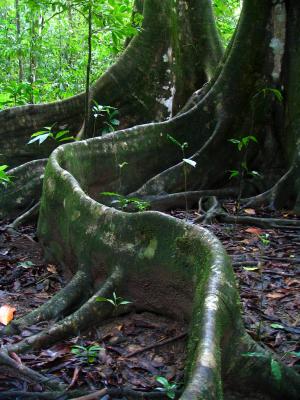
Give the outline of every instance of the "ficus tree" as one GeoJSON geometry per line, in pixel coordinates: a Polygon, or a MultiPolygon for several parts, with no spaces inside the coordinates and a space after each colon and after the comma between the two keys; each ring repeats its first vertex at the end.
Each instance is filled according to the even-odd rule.
{"type": "MultiPolygon", "coordinates": [[[[91,98],[119,108],[123,127],[139,124],[102,137],[85,140],[92,133],[88,128],[81,141],[58,147],[50,156],[45,172],[42,196],[40,180],[46,160],[31,161],[10,171],[15,183],[7,187],[1,199],[2,215],[13,215],[30,202],[41,197],[38,226],[38,235],[48,258],[57,261],[75,276],[68,285],[45,305],[10,325],[3,333],[8,334],[33,323],[64,316],[46,330],[6,349],[19,352],[48,346],[109,315],[111,311],[106,303],[96,304],[97,297],[109,298],[114,291],[131,301],[134,307],[167,314],[188,321],[190,326],[185,388],[181,399],[223,399],[224,383],[231,388],[241,386],[271,393],[272,398],[298,399],[300,385],[299,375],[253,341],[246,332],[241,321],[239,299],[231,266],[219,242],[207,231],[157,212],[127,213],[103,205],[100,192],[117,192],[121,186],[118,166],[126,162],[126,173],[122,173],[122,194],[149,200],[159,209],[197,198],[203,194],[216,196],[234,192],[228,172],[235,168],[240,159],[239,151],[233,151],[232,140],[241,141],[243,137],[255,136],[258,143],[255,148],[247,147],[247,167],[260,172],[262,179],[257,184],[251,175],[246,185],[250,198],[240,200],[242,204],[265,204],[271,207],[287,207],[299,213],[299,133],[298,80],[300,41],[297,31],[300,17],[300,3],[295,0],[244,0],[239,23],[225,53],[215,25],[211,2],[207,0],[146,0],[137,3],[143,8],[143,30],[133,38],[120,58],[90,89],[91,98]],[[185,143],[185,159],[192,162],[184,166],[168,137],[172,137],[179,143],[185,143]]],[[[20,147],[27,133],[44,125],[49,120],[69,125],[70,130],[81,129],[85,96],[79,95],[62,102],[5,110],[0,113],[0,141],[7,158],[13,162],[33,158],[37,152],[20,147]]],[[[297,221],[288,221],[284,225],[297,225],[297,221]]],[[[268,227],[268,220],[259,220],[268,227]]]]}

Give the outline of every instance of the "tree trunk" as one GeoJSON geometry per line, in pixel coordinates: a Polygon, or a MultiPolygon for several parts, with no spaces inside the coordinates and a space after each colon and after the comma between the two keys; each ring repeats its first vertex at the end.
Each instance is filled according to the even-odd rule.
{"type": "Polygon", "coordinates": [[[18,50],[17,49],[18,65],[19,70],[18,74],[19,82],[22,83],[24,78],[23,59],[21,47],[21,24],[20,13],[19,0],[15,0],[16,21],[16,39],[18,50]]]}
{"type": "MultiPolygon", "coordinates": [[[[270,205],[289,205],[297,209],[299,202],[299,137],[298,82],[297,78],[299,55],[296,30],[299,25],[300,5],[297,1],[244,0],[243,9],[237,30],[221,64],[208,84],[194,94],[177,116],[162,122],[146,124],[123,130],[102,137],[64,145],[55,150],[50,157],[45,174],[38,226],[38,235],[48,259],[57,261],[74,277],[67,286],[45,305],[7,327],[6,334],[31,324],[65,315],[61,320],[45,331],[7,348],[11,352],[46,347],[110,315],[112,311],[107,303],[96,304],[97,296],[110,297],[113,291],[131,300],[137,310],[148,310],[182,318],[190,323],[189,341],[185,388],[181,399],[221,400],[224,384],[252,389],[269,394],[275,399],[299,399],[300,377],[295,371],[281,364],[274,354],[263,349],[247,335],[241,321],[239,300],[232,269],[222,246],[208,231],[157,212],[127,213],[102,205],[109,200],[102,192],[134,193],[139,196],[153,196],[180,191],[185,197],[187,189],[213,189],[223,187],[232,194],[232,183],[228,178],[228,170],[244,168],[246,174],[256,169],[265,176],[261,184],[272,188],[247,202],[269,201],[270,205]],[[240,140],[246,135],[257,136],[258,144],[249,145],[244,153],[235,148],[230,139],[240,140]],[[278,90],[284,82],[283,101],[278,90]],[[176,151],[174,138],[182,145],[176,151]],[[274,365],[282,373],[274,375],[274,365]],[[66,317],[71,307],[75,311],[66,317]],[[191,160],[197,163],[193,168],[191,160]]],[[[135,83],[126,101],[142,88],[127,72],[137,65],[139,81],[145,65],[159,68],[153,54],[166,55],[166,42],[157,31],[167,15],[168,2],[144,2],[145,30],[132,41],[118,63],[92,88],[93,98],[102,92],[106,79],[112,89],[120,86],[125,96],[131,84],[135,83]],[[146,43],[151,46],[139,54],[134,50],[146,43]]],[[[14,171],[15,184],[6,188],[2,210],[9,204],[12,208],[18,188],[27,186],[16,178],[25,166],[14,171]]],[[[201,3],[179,1],[176,11],[182,18],[196,16],[201,3]]],[[[171,106],[180,107],[185,102],[185,87],[178,84],[178,97],[171,106]]],[[[185,57],[194,56],[184,48],[176,59],[180,65],[185,57]]],[[[201,78],[192,85],[202,82],[200,66],[195,66],[191,76],[201,78]]],[[[37,173],[28,193],[38,190],[40,185],[37,173]]],[[[198,32],[192,20],[187,28],[197,38],[198,32]]],[[[204,63],[207,77],[213,57],[209,56],[204,63]]],[[[244,185],[250,193],[251,176],[244,185]]],[[[26,199],[22,198],[16,203],[25,205],[26,199]]],[[[206,38],[214,36],[212,27],[206,38]]],[[[211,14],[211,8],[206,8],[207,18],[211,14]]],[[[180,77],[188,75],[182,68],[180,77]]],[[[26,171],[32,169],[32,164],[27,164],[26,171]]],[[[112,95],[116,97],[117,90],[111,90],[112,95]]]]}
{"type": "MultiPolygon", "coordinates": [[[[182,77],[181,66],[177,66],[172,50],[173,46],[171,38],[176,36],[177,16],[172,7],[172,0],[161,1],[157,0],[145,0],[143,11],[144,17],[142,29],[138,35],[134,37],[122,56],[118,60],[90,89],[90,103],[95,99],[99,104],[113,106],[118,108],[122,128],[151,121],[159,121],[170,117],[172,112],[175,82],[186,78],[186,86],[190,89],[181,94],[177,94],[175,103],[183,104],[189,95],[194,91],[208,79],[214,64],[215,68],[222,54],[222,50],[219,39],[216,33],[209,0],[198,0],[211,20],[204,24],[199,24],[197,29],[203,31],[198,46],[194,45],[196,38],[190,38],[190,43],[194,46],[193,59],[197,67],[191,67],[192,75],[199,74],[202,78],[197,80],[193,78],[193,84],[188,83],[190,78],[186,73],[182,77]],[[196,52],[203,46],[210,49],[211,56],[204,58],[196,52]]],[[[0,144],[1,148],[0,163],[6,163],[13,166],[50,153],[46,148],[41,155],[40,146],[25,146],[30,135],[45,126],[54,125],[69,129],[71,133],[76,135],[83,122],[84,112],[84,93],[68,99],[48,104],[18,107],[0,112],[0,144]],[[22,147],[22,155],[18,152],[22,147]]],[[[88,135],[93,137],[94,123],[90,118],[88,122],[88,135]]],[[[190,15],[185,15],[185,23],[189,24],[190,15]]]]}

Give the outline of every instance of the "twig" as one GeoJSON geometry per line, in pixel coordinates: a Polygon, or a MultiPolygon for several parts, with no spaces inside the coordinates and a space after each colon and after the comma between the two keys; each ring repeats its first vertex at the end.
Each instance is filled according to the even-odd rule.
{"type": "Polygon", "coordinates": [[[37,203],[26,212],[21,215],[17,218],[10,224],[7,227],[8,231],[10,230],[15,231],[18,226],[22,224],[30,218],[38,213],[40,204],[40,201],[37,203]]]}
{"type": "MultiPolygon", "coordinates": [[[[161,399],[166,397],[165,393],[157,391],[147,392],[138,391],[128,388],[121,388],[109,389],[105,388],[95,392],[86,394],[81,390],[66,391],[40,392],[9,391],[0,393],[0,400],[4,400],[11,399],[15,400],[17,398],[37,400],[37,399],[54,400],[97,400],[102,397],[106,395],[118,397],[129,396],[127,397],[138,399],[161,399]],[[75,396],[81,396],[79,397],[73,397],[75,396]]],[[[176,394],[181,394],[181,391],[176,391],[176,394]]]]}
{"type": "Polygon", "coordinates": [[[154,343],[143,348],[132,352],[125,356],[125,358],[129,358],[135,355],[149,350],[153,348],[162,346],[185,337],[187,334],[187,332],[184,332],[172,338],[167,339],[163,341],[154,343]]]}
{"type": "MultiPolygon", "coordinates": [[[[157,399],[166,398],[166,393],[158,391],[146,392],[139,391],[124,387],[125,388],[107,389],[103,389],[87,395],[76,398],[69,399],[72,400],[97,400],[103,396],[108,395],[111,397],[125,397],[127,396],[131,398],[139,399],[143,400],[144,399],[157,399]]],[[[176,394],[181,394],[181,391],[177,391],[176,394]]]]}
{"type": "Polygon", "coordinates": [[[9,374],[14,376],[21,377],[26,380],[35,383],[43,384],[51,390],[64,389],[66,386],[53,379],[50,379],[27,367],[21,363],[21,364],[12,359],[5,351],[0,351],[0,364],[8,367],[9,374]]]}

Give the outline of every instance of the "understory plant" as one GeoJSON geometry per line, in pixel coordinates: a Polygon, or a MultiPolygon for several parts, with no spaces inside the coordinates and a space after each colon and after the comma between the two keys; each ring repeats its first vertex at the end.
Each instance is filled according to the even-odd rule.
{"type": "Polygon", "coordinates": [[[148,201],[140,200],[142,199],[131,197],[133,198],[127,198],[127,197],[117,193],[113,192],[102,192],[101,195],[112,197],[116,198],[110,203],[114,204],[118,204],[119,205],[121,209],[128,210],[130,206],[132,206],[133,210],[141,211],[145,211],[150,208],[150,204],[148,201]]]}
{"type": "Polygon", "coordinates": [[[93,364],[95,362],[97,357],[100,350],[102,350],[102,347],[96,344],[88,346],[75,345],[72,347],[71,352],[73,354],[77,357],[86,362],[89,364],[93,364]]]}
{"type": "Polygon", "coordinates": [[[193,160],[189,158],[187,158],[186,159],[185,150],[188,146],[188,142],[181,143],[171,135],[167,134],[167,138],[181,150],[183,164],[184,184],[185,197],[186,213],[186,217],[187,219],[188,208],[187,195],[186,197],[187,187],[187,175],[188,173],[187,169],[187,165],[191,166],[195,168],[197,163],[193,160]]]}
{"type": "Polygon", "coordinates": [[[162,386],[155,389],[165,393],[167,397],[173,400],[175,397],[176,393],[177,385],[174,383],[169,382],[166,378],[162,376],[158,376],[157,378],[156,376],[156,381],[162,386]]]}
{"type": "Polygon", "coordinates": [[[50,127],[44,127],[43,130],[39,131],[36,132],[31,135],[31,139],[29,140],[28,144],[32,144],[38,141],[39,145],[46,141],[49,137],[59,143],[61,143],[75,140],[74,136],[70,136],[69,134],[69,130],[61,130],[57,132],[52,131],[55,124],[50,127]]]}
{"type": "Polygon", "coordinates": [[[252,135],[248,136],[244,136],[239,139],[233,138],[229,139],[229,140],[241,154],[241,160],[239,165],[237,169],[230,170],[230,175],[229,179],[238,178],[239,182],[239,189],[237,201],[237,213],[240,208],[240,202],[242,195],[244,183],[246,177],[258,177],[261,175],[257,171],[248,169],[247,158],[248,147],[251,142],[258,143],[257,138],[252,135]]]}
{"type": "Polygon", "coordinates": [[[118,109],[114,107],[105,105],[102,105],[98,104],[94,99],[94,105],[92,108],[94,119],[94,130],[93,135],[95,135],[95,127],[97,118],[100,117],[104,118],[104,122],[102,123],[106,126],[105,127],[101,132],[102,134],[106,134],[115,131],[115,129],[119,126],[120,122],[117,118],[118,114],[118,109]]]}
{"type": "Polygon", "coordinates": [[[5,171],[8,167],[8,165],[1,165],[0,168],[0,184],[4,185],[4,186],[11,182],[11,180],[12,176],[8,175],[6,171],[5,171]]]}
{"type": "Polygon", "coordinates": [[[126,300],[119,296],[117,296],[115,291],[114,290],[112,297],[113,298],[109,298],[98,296],[96,300],[98,302],[107,302],[111,304],[114,308],[114,310],[116,313],[120,306],[122,306],[127,305],[133,303],[130,301],[126,300]]]}

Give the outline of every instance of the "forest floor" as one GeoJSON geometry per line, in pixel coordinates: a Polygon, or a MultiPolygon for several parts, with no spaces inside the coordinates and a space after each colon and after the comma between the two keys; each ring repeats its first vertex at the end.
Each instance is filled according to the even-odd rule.
{"type": "MultiPolygon", "coordinates": [[[[68,385],[70,389],[86,389],[92,392],[104,387],[122,387],[145,392],[158,389],[162,385],[155,379],[162,376],[170,382],[176,382],[178,390],[183,381],[186,343],[188,327],[181,323],[148,313],[132,314],[108,320],[104,325],[89,332],[78,332],[78,335],[39,352],[29,352],[20,356],[14,355],[15,360],[45,375],[54,376],[68,385]],[[92,346],[102,347],[93,352],[92,346]]],[[[206,227],[219,237],[231,258],[239,286],[243,309],[243,317],[247,331],[256,340],[275,351],[284,363],[299,370],[300,364],[300,232],[292,229],[262,229],[248,226],[221,224],[215,223],[206,227]]],[[[13,317],[18,318],[46,301],[65,284],[59,266],[45,263],[42,252],[35,235],[35,226],[29,225],[21,228],[15,236],[6,231],[4,221],[0,226],[0,307],[6,305],[16,309],[13,317]]],[[[0,369],[0,393],[6,391],[37,392],[42,391],[42,387],[9,375],[6,371],[0,369]]],[[[44,329],[49,322],[28,327],[19,335],[3,338],[1,345],[14,343],[44,329]]],[[[170,212],[173,216],[191,221],[198,215],[195,210],[187,212],[178,210],[170,212]]],[[[263,209],[257,210],[245,209],[245,215],[270,216],[263,209]]],[[[234,204],[227,203],[228,212],[234,212],[234,204]]],[[[277,217],[291,217],[290,213],[279,213],[277,217]]],[[[14,399],[26,398],[21,396],[14,399]]]]}

